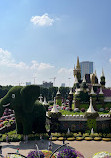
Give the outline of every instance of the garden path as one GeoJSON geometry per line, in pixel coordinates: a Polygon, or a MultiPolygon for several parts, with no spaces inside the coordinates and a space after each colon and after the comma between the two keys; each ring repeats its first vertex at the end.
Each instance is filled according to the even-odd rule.
{"type": "MultiPolygon", "coordinates": [[[[85,158],[92,158],[92,155],[95,153],[102,151],[106,151],[111,152],[111,142],[99,141],[88,141],[82,140],[84,141],[66,141],[64,142],[69,143],[70,147],[74,148],[79,151],[83,154],[85,158]]],[[[11,142],[10,144],[5,142],[3,142],[0,144],[4,147],[2,149],[2,153],[5,157],[7,154],[8,153],[13,152],[15,153],[18,147],[20,150],[20,154],[22,154],[26,156],[27,156],[28,152],[33,150],[36,149],[35,144],[37,144],[40,150],[43,149],[47,149],[48,147],[48,140],[44,140],[43,142],[40,140],[36,141],[29,141],[28,143],[20,142],[11,142]]],[[[52,148],[53,152],[58,146],[62,145],[62,141],[53,141],[53,150],[52,148]]]]}

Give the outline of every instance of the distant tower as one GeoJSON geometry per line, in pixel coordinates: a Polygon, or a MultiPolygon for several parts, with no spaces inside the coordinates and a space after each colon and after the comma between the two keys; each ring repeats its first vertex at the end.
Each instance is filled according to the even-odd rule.
{"type": "Polygon", "coordinates": [[[83,79],[86,74],[92,74],[93,72],[93,62],[87,61],[82,61],[84,62],[80,62],[81,72],[81,79],[83,79]]]}
{"type": "Polygon", "coordinates": [[[77,57],[77,64],[75,69],[75,65],[74,67],[74,71],[73,69],[74,74],[74,78],[76,76],[78,80],[79,84],[81,81],[81,70],[79,62],[79,57],[77,57]]]}
{"type": "Polygon", "coordinates": [[[105,86],[105,78],[103,68],[102,70],[102,74],[100,78],[100,83],[103,89],[105,86]]]}

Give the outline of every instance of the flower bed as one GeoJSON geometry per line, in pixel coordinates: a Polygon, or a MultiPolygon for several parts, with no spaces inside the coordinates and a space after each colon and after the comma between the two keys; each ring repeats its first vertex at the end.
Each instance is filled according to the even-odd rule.
{"type": "Polygon", "coordinates": [[[67,149],[66,148],[64,149],[58,153],[57,158],[84,158],[84,156],[79,152],[75,150],[69,149],[71,148],[67,149]]]}
{"type": "Polygon", "coordinates": [[[95,154],[94,154],[92,158],[111,158],[111,153],[109,153],[105,151],[103,152],[99,152],[95,154]]]}

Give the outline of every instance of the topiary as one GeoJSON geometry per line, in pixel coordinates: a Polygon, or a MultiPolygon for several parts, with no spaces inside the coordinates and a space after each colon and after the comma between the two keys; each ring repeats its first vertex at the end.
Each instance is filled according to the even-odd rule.
{"type": "Polygon", "coordinates": [[[97,141],[101,141],[103,139],[100,137],[95,137],[94,140],[97,141]]]}
{"type": "Polygon", "coordinates": [[[111,138],[102,138],[103,141],[111,141],[111,138]]]}
{"type": "Polygon", "coordinates": [[[47,115],[53,119],[57,119],[62,116],[61,112],[54,113],[49,111],[48,113],[49,114],[47,115]]]}
{"type": "Polygon", "coordinates": [[[72,141],[76,139],[74,137],[70,137],[66,139],[69,141],[72,141]]]}
{"type": "Polygon", "coordinates": [[[94,139],[91,137],[85,137],[84,139],[88,141],[90,141],[94,139]]]}
{"type": "Polygon", "coordinates": [[[97,112],[93,113],[86,112],[85,114],[85,118],[86,117],[90,119],[94,119],[100,116],[99,115],[97,112]]]}

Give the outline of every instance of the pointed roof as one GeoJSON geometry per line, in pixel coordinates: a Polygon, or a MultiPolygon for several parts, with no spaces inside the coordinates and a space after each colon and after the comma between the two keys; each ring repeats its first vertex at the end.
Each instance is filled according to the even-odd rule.
{"type": "Polygon", "coordinates": [[[93,107],[92,102],[92,98],[90,96],[90,104],[88,109],[87,110],[88,113],[96,113],[96,112],[93,107]]]}
{"type": "Polygon", "coordinates": [[[96,93],[94,93],[93,87],[93,85],[91,88],[91,93],[89,94],[96,95],[96,93]]]}
{"type": "Polygon", "coordinates": [[[85,83],[86,83],[86,82],[85,75],[82,82],[85,83]]]}
{"type": "Polygon", "coordinates": [[[51,111],[53,113],[58,113],[59,111],[56,106],[56,100],[54,96],[54,103],[53,107],[51,111]]]}
{"type": "Polygon", "coordinates": [[[59,87],[58,88],[57,95],[60,94],[59,87]]]}
{"type": "Polygon", "coordinates": [[[100,87],[100,91],[99,94],[104,94],[102,90],[102,87],[100,87]]]}
{"type": "Polygon", "coordinates": [[[75,84],[79,82],[78,81],[76,74],[75,77],[75,81],[74,82],[75,84]]]}
{"type": "Polygon", "coordinates": [[[76,92],[75,93],[76,95],[80,93],[79,92],[76,86],[76,92]]]}
{"type": "Polygon", "coordinates": [[[69,94],[73,94],[72,89],[71,87],[70,90],[69,94]]]}
{"type": "Polygon", "coordinates": [[[95,69],[95,73],[94,73],[97,78],[97,74],[95,69]]]}
{"type": "Polygon", "coordinates": [[[80,69],[79,58],[78,56],[77,58],[77,64],[76,69],[80,69]]]}
{"type": "Polygon", "coordinates": [[[43,103],[42,100],[43,96],[42,98],[42,94],[40,94],[39,100],[40,98],[39,102],[42,103],[43,103]]]}
{"type": "Polygon", "coordinates": [[[104,71],[102,67],[102,73],[101,77],[104,76],[104,71]]]}
{"type": "Polygon", "coordinates": [[[46,102],[46,97],[44,97],[44,100],[43,105],[48,105],[47,100],[46,102]]]}
{"type": "Polygon", "coordinates": [[[75,69],[75,63],[74,65],[74,71],[75,69]]]}

